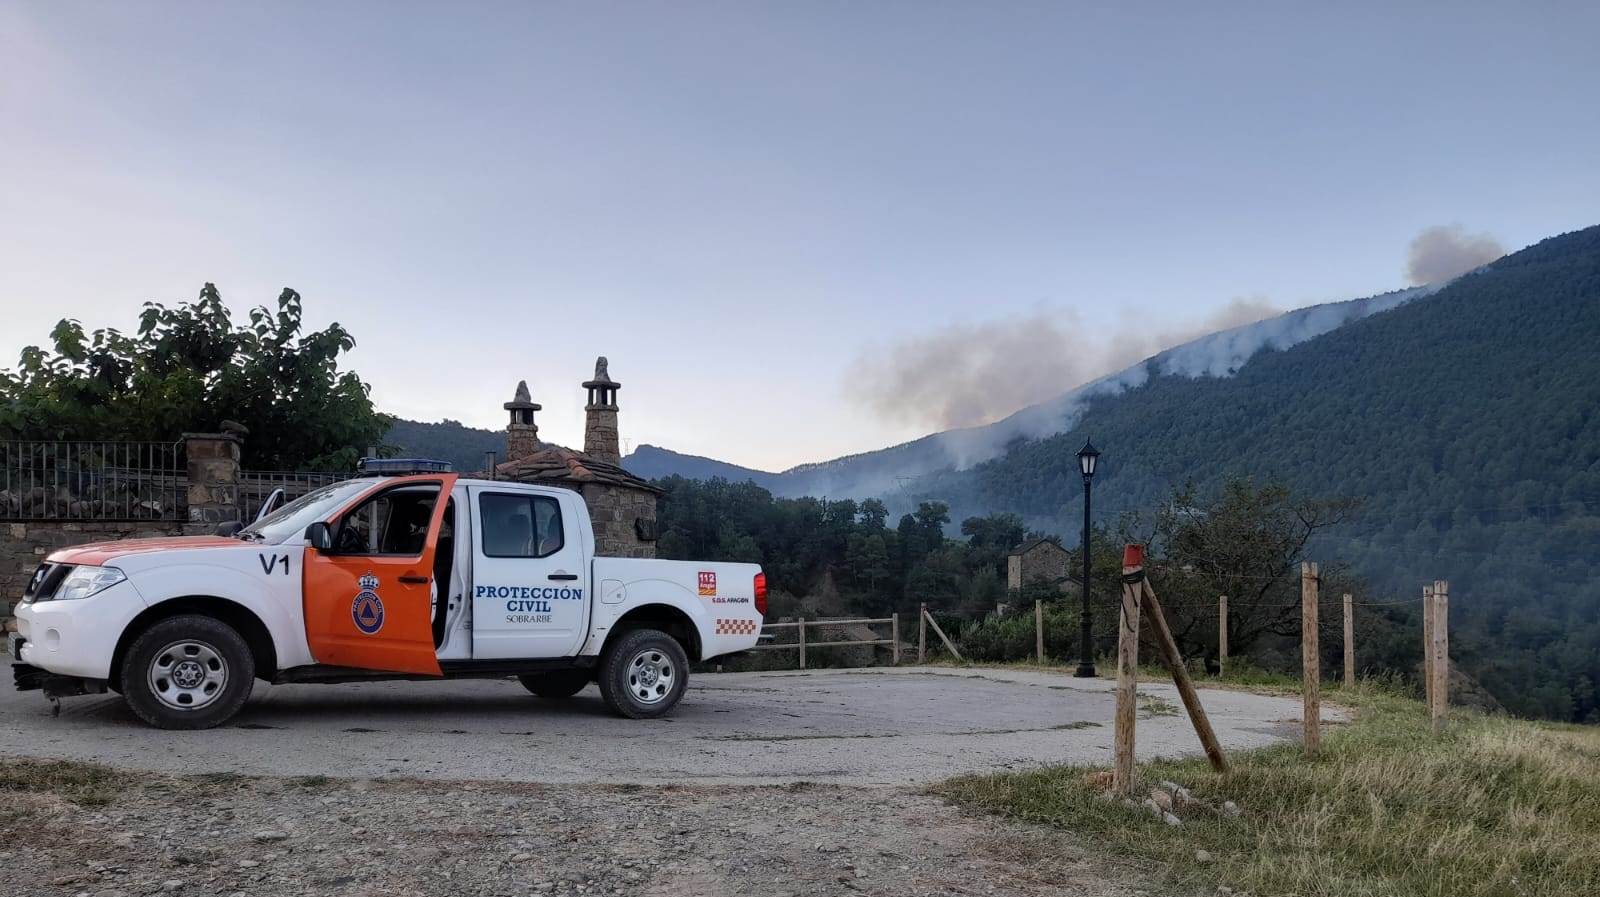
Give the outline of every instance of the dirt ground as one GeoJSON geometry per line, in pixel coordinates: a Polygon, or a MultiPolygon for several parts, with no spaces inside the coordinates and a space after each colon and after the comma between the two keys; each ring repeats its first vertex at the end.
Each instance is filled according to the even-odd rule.
{"type": "MultiPolygon", "coordinates": [[[[446,895],[649,895],[653,897],[827,895],[1136,895],[1146,893],[1134,871],[1109,864],[1063,834],[994,819],[969,816],[913,789],[824,785],[686,787],[461,783],[413,780],[248,778],[223,774],[183,776],[117,772],[87,791],[64,785],[33,791],[52,765],[10,760],[0,808],[0,894],[99,895],[446,895]]],[[[512,753],[502,759],[507,764],[538,763],[538,756],[512,753]]]]}
{"type": "MultiPolygon", "coordinates": [[[[902,669],[702,675],[674,716],[654,721],[620,720],[604,712],[592,690],[567,703],[537,700],[510,681],[262,687],[233,724],[206,732],[163,732],[139,724],[115,695],[65,700],[59,719],[37,693],[0,692],[0,897],[15,895],[440,895],[479,897],[786,895],[1114,896],[1154,893],[1143,873],[1112,862],[1069,834],[964,813],[920,789],[955,774],[1029,768],[1052,762],[1105,762],[1109,755],[1110,683],[1039,671],[902,669]]],[[[1225,744],[1251,748],[1295,735],[1298,700],[1207,690],[1204,699],[1225,744]]],[[[1147,756],[1194,753],[1199,748],[1168,684],[1141,683],[1140,753],[1147,756]]]]}

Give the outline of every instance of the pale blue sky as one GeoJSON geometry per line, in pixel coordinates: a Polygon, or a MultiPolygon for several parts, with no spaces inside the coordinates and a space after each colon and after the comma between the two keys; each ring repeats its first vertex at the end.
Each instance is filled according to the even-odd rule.
{"type": "Polygon", "coordinates": [[[1458,223],[1512,247],[1600,221],[1600,17],[1594,4],[949,4],[935,3],[525,4],[0,3],[0,365],[62,316],[130,328],[141,301],[187,299],[211,279],[238,313],[294,285],[316,324],[339,319],[360,341],[352,360],[385,411],[497,427],[516,380],[530,380],[548,439],[581,443],[581,390],[595,355],[608,354],[621,390],[623,437],[768,468],[868,449],[926,433],[937,421],[890,417],[847,396],[846,374],[864,357],[905,343],[1045,315],[1094,345],[1147,330],[1180,333],[1244,296],[1285,308],[1405,286],[1406,244],[1425,226],[1458,223]]]}

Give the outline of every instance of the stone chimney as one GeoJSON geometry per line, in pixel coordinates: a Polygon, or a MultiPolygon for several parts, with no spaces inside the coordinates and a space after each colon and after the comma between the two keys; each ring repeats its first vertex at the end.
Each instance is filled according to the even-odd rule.
{"type": "Polygon", "coordinates": [[[588,392],[584,449],[584,453],[599,460],[619,465],[621,461],[618,430],[616,393],[622,384],[609,379],[607,358],[602,356],[597,359],[594,378],[581,384],[588,392]]]}
{"type": "Polygon", "coordinates": [[[517,461],[532,455],[538,450],[539,442],[537,437],[538,429],[534,419],[534,413],[543,407],[533,402],[525,380],[518,383],[513,400],[502,405],[511,414],[507,428],[505,461],[517,461]]]}

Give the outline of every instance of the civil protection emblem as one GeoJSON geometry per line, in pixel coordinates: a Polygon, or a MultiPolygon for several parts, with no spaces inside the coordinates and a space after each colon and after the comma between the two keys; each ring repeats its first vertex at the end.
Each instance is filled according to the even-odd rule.
{"type": "Polygon", "coordinates": [[[384,620],[384,607],[376,590],[380,581],[369,571],[358,580],[360,590],[352,603],[352,615],[354,623],[359,630],[368,635],[377,633],[382,627],[384,620]]]}

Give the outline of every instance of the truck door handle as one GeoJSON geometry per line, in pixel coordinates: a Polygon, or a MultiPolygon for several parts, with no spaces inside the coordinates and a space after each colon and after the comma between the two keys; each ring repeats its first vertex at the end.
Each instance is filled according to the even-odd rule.
{"type": "Polygon", "coordinates": [[[398,582],[410,584],[425,584],[429,582],[429,577],[420,575],[408,574],[398,576],[398,582]]]}
{"type": "Polygon", "coordinates": [[[550,580],[555,581],[573,581],[578,579],[578,575],[569,573],[554,573],[546,577],[550,580]]]}

